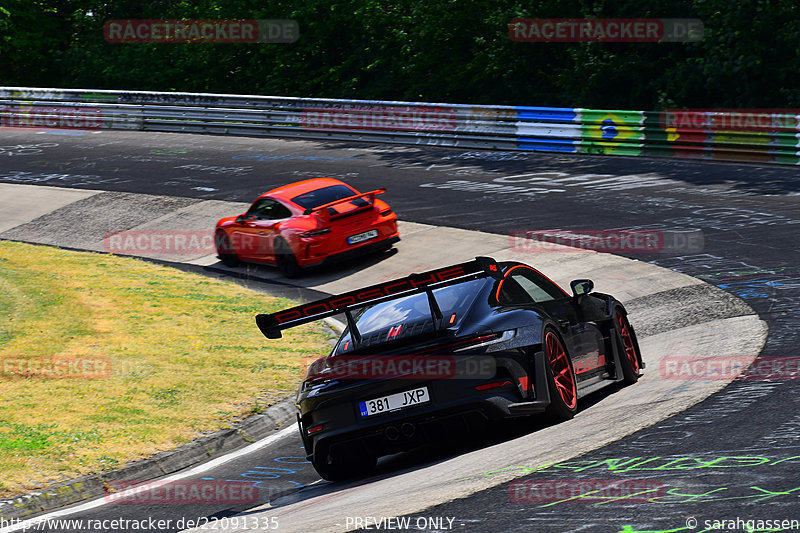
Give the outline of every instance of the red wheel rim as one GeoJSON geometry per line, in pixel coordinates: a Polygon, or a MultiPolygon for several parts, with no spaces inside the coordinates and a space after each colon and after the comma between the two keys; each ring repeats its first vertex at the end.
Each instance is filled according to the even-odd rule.
{"type": "Polygon", "coordinates": [[[567,355],[558,337],[553,332],[548,331],[545,335],[546,352],[553,375],[555,385],[563,401],[568,408],[572,409],[576,407],[577,403],[577,394],[576,385],[572,369],[567,355]]]}
{"type": "Polygon", "coordinates": [[[638,375],[639,368],[639,364],[636,351],[627,321],[622,314],[617,314],[617,323],[618,329],[623,345],[625,351],[634,373],[638,375]]]}

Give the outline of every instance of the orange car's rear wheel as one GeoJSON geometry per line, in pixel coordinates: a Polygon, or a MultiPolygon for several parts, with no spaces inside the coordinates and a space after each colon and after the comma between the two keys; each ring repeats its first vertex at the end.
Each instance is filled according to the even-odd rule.
{"type": "Polygon", "coordinates": [[[302,271],[298,264],[294,253],[289,245],[282,239],[277,239],[275,242],[275,255],[278,268],[283,275],[288,278],[294,278],[299,277],[302,271]]]}
{"type": "Polygon", "coordinates": [[[240,261],[232,244],[230,237],[222,230],[216,232],[215,237],[215,243],[219,258],[226,266],[233,267],[240,265],[240,261]]]}

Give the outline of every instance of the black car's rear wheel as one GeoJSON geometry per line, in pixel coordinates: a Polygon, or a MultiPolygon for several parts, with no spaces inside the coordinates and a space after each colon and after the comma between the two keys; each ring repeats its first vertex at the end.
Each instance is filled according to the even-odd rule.
{"type": "Polygon", "coordinates": [[[378,459],[374,456],[366,453],[358,455],[354,454],[349,454],[345,457],[334,458],[328,455],[324,457],[319,457],[315,454],[312,460],[313,467],[322,478],[331,481],[337,481],[366,474],[374,468],[378,459]]]}
{"type": "Polygon", "coordinates": [[[224,231],[217,231],[215,235],[215,243],[219,258],[226,266],[233,267],[240,265],[240,261],[229,237],[224,231]]]}
{"type": "Polygon", "coordinates": [[[547,379],[550,398],[550,404],[546,411],[546,415],[557,420],[567,420],[572,418],[577,410],[577,387],[574,369],[563,343],[555,331],[549,328],[544,331],[544,349],[547,362],[547,379]]]}
{"type": "Polygon", "coordinates": [[[295,255],[288,243],[282,239],[277,239],[275,242],[275,253],[277,265],[281,273],[288,278],[297,278],[301,273],[301,269],[298,264],[295,255]]]}
{"type": "Polygon", "coordinates": [[[640,370],[640,355],[638,345],[636,341],[635,335],[625,314],[615,309],[614,316],[614,320],[616,341],[620,351],[620,361],[622,374],[624,383],[628,384],[637,383],[640,370]]]}

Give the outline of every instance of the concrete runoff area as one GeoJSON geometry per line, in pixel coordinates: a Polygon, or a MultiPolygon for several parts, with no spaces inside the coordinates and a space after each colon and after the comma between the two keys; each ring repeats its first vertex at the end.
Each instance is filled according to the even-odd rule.
{"type": "MultiPolygon", "coordinates": [[[[638,384],[623,388],[577,414],[574,419],[515,439],[465,454],[426,467],[330,492],[326,483],[312,486],[262,507],[249,516],[278,516],[282,531],[345,531],[344,510],[357,508],[362,516],[396,516],[413,513],[526,474],[513,466],[526,465],[533,468],[543,464],[564,461],[614,441],[686,409],[724,387],[727,380],[672,380],[661,377],[659,369],[662,358],[693,348],[693,354],[751,361],[757,357],[766,339],[767,325],[742,301],[695,278],[647,263],[609,254],[550,246],[547,252],[525,253],[514,251],[507,236],[400,221],[401,242],[396,245],[397,252],[334,269],[313,272],[291,283],[325,293],[338,293],[418,272],[468,260],[482,254],[499,260],[516,260],[532,265],[568,290],[570,279],[591,278],[597,291],[614,295],[629,307],[631,323],[637,330],[646,368],[638,384]],[[706,300],[699,304],[686,294],[702,295],[706,300]],[[484,472],[510,469],[487,478],[484,472]]],[[[104,250],[103,239],[110,231],[211,230],[219,216],[240,214],[247,204],[138,194],[75,190],[41,186],[1,185],[0,220],[14,220],[15,226],[4,225],[0,238],[98,251],[104,250]],[[19,205],[35,206],[46,205],[51,209],[36,209],[20,210],[19,205]]],[[[175,255],[169,259],[239,273],[245,271],[266,279],[281,279],[276,269],[251,265],[229,269],[218,263],[214,253],[175,255]]],[[[164,255],[150,254],[151,258],[166,259],[164,255]]]]}
{"type": "Polygon", "coordinates": [[[44,190],[40,187],[35,185],[24,185],[0,183],[0,232],[6,231],[42,216],[68,204],[93,196],[101,191],[96,191],[81,189],[72,189],[49,187],[44,190]]]}

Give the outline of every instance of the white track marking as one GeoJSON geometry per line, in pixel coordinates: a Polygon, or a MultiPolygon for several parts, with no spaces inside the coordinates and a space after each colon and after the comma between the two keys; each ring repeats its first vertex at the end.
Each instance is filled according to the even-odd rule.
{"type": "MultiPolygon", "coordinates": [[[[158,480],[160,482],[169,482],[197,475],[270,445],[283,438],[297,431],[295,425],[291,425],[269,436],[238,450],[192,468],[186,471],[180,472],[158,480]]],[[[36,524],[52,519],[77,513],[114,503],[107,501],[104,496],[94,500],[72,507],[55,511],[0,529],[0,533],[11,533],[16,531],[33,529],[36,524]]]]}

